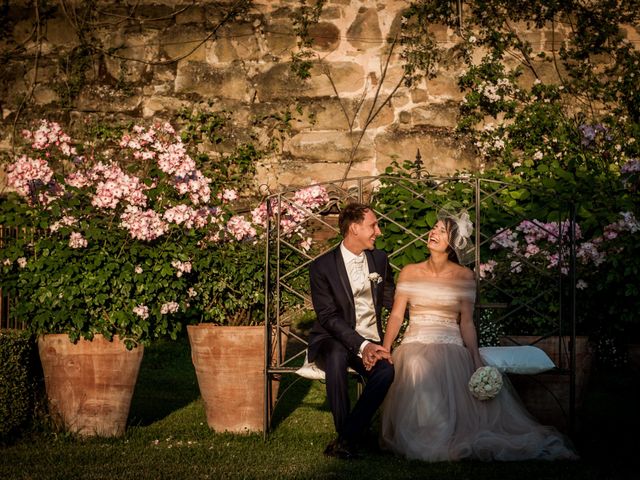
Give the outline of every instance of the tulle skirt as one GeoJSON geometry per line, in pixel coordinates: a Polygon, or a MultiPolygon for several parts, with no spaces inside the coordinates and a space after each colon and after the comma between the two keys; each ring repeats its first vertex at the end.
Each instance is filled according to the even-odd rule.
{"type": "Polygon", "coordinates": [[[505,385],[494,399],[483,401],[475,399],[468,390],[467,383],[474,371],[471,355],[465,347],[444,343],[414,343],[403,344],[394,351],[395,379],[385,399],[382,409],[381,446],[407,458],[429,461],[445,461],[465,459],[512,461],[516,460],[539,459],[552,460],[577,458],[566,438],[553,428],[540,425],[525,409],[505,376],[505,385]]]}

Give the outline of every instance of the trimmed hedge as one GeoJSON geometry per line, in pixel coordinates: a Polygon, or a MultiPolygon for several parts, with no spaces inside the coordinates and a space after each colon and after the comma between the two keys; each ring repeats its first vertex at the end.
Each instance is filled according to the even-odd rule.
{"type": "Polygon", "coordinates": [[[25,332],[12,330],[0,330],[0,442],[4,443],[19,433],[33,416],[35,395],[36,345],[32,335],[25,332]]]}

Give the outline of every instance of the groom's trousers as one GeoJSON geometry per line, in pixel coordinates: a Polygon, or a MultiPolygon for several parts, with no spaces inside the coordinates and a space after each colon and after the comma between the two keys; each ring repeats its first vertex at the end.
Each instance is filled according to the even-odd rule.
{"type": "Polygon", "coordinates": [[[350,352],[338,341],[332,338],[324,338],[318,347],[315,363],[325,372],[327,397],[333,417],[336,430],[339,436],[350,442],[354,442],[359,439],[370,423],[376,411],[381,404],[394,378],[394,367],[386,359],[379,360],[371,370],[367,371],[363,364],[362,359],[350,352]],[[365,379],[365,386],[352,411],[350,411],[350,403],[348,383],[348,367],[352,368],[365,379]]]}

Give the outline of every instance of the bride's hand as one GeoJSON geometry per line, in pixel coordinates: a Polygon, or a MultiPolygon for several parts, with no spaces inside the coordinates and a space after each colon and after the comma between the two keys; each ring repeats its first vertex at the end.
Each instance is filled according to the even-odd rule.
{"type": "Polygon", "coordinates": [[[388,349],[382,346],[373,343],[369,343],[363,350],[362,355],[363,363],[366,369],[370,370],[374,367],[378,360],[385,359],[392,363],[392,358],[390,353],[388,349]]]}

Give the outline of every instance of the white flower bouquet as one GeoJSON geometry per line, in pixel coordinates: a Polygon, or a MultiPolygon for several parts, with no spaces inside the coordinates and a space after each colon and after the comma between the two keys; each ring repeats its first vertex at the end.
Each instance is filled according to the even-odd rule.
{"type": "Polygon", "coordinates": [[[474,372],[469,381],[468,386],[471,393],[474,397],[480,400],[488,400],[494,398],[500,391],[503,385],[502,375],[495,367],[489,366],[485,366],[479,368],[474,372]]]}

